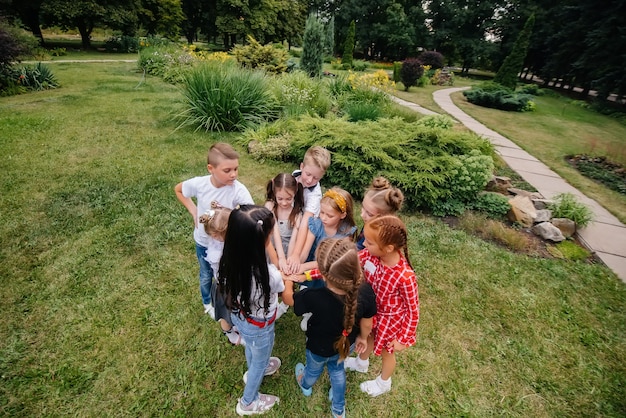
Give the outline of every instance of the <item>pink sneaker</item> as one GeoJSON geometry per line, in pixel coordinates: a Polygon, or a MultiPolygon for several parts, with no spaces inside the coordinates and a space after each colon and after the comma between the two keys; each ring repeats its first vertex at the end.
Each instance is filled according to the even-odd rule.
{"type": "Polygon", "coordinates": [[[276,396],[264,394],[259,394],[258,400],[253,401],[250,405],[245,406],[241,403],[241,399],[239,399],[236,407],[236,411],[239,416],[262,414],[266,412],[272,408],[276,404],[281,400],[276,396]]]}

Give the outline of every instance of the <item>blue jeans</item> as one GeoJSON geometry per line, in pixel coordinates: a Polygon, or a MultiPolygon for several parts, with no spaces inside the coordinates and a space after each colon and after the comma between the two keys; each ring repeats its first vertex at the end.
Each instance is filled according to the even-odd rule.
{"type": "Polygon", "coordinates": [[[232,313],[231,317],[233,324],[237,327],[239,332],[246,342],[245,349],[245,353],[248,370],[247,381],[242,399],[242,405],[247,406],[258,398],[259,391],[273,348],[275,336],[275,328],[273,323],[268,326],[261,328],[248,322],[236,313],[232,313]]]}
{"type": "Polygon", "coordinates": [[[203,304],[211,304],[211,285],[214,274],[209,262],[205,258],[207,254],[207,248],[196,243],[196,253],[199,265],[199,275],[200,291],[202,299],[203,304]]]}
{"type": "Polygon", "coordinates": [[[339,354],[329,357],[323,357],[315,354],[306,349],[306,363],[303,377],[301,383],[303,388],[308,389],[312,387],[318,379],[322,373],[325,365],[328,369],[332,393],[332,402],[331,407],[333,412],[338,415],[344,413],[345,403],[346,379],[346,375],[343,362],[339,363],[339,354]]]}

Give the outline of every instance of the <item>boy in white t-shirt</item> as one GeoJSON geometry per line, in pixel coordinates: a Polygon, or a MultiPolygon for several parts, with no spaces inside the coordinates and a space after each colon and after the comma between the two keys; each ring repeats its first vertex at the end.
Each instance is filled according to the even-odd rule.
{"type": "Polygon", "coordinates": [[[212,280],[214,276],[210,263],[206,260],[207,250],[213,238],[206,234],[204,227],[199,222],[199,218],[211,208],[211,203],[215,202],[223,207],[232,209],[238,205],[255,204],[247,188],[237,180],[239,165],[239,155],[230,144],[219,142],[210,147],[207,158],[207,169],[210,175],[191,178],[175,185],[175,192],[177,197],[190,213],[194,221],[194,238],[196,245],[196,253],[200,269],[199,276],[201,295],[205,313],[209,314],[213,319],[215,315],[210,293],[212,280]]]}

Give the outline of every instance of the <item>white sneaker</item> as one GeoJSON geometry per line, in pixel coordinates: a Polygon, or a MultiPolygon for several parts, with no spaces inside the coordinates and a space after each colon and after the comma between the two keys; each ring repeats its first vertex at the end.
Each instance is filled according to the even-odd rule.
{"type": "Polygon", "coordinates": [[[350,370],[362,373],[367,373],[369,366],[369,359],[363,361],[358,358],[360,357],[349,357],[344,360],[344,370],[350,370]]]}
{"type": "Polygon", "coordinates": [[[281,301],[278,306],[277,309],[276,319],[278,319],[288,311],[289,307],[290,306],[281,301]]]}
{"type": "Polygon", "coordinates": [[[222,332],[226,335],[226,336],[231,344],[236,345],[245,345],[243,338],[241,336],[235,328],[236,327],[232,327],[231,330],[222,332]]]}
{"type": "Polygon", "coordinates": [[[263,394],[259,394],[259,398],[251,403],[249,406],[245,406],[241,403],[241,399],[239,399],[236,407],[236,411],[239,416],[261,414],[265,413],[281,400],[276,396],[263,394]]]}
{"type": "Polygon", "coordinates": [[[305,313],[302,315],[303,317],[302,321],[301,319],[301,324],[300,324],[302,331],[306,332],[308,327],[308,321],[312,315],[312,313],[305,313]]]}
{"type": "Polygon", "coordinates": [[[362,382],[360,386],[361,391],[366,393],[373,397],[378,396],[390,391],[391,387],[391,378],[387,381],[382,381],[380,374],[376,379],[368,381],[362,382]]]}
{"type": "MultiPolygon", "coordinates": [[[[270,357],[269,362],[265,369],[264,376],[268,376],[272,375],[280,368],[281,364],[281,360],[277,357],[270,357]]],[[[244,385],[245,384],[247,384],[247,379],[248,371],[246,371],[243,376],[244,385]]]]}
{"type": "Polygon", "coordinates": [[[215,311],[213,306],[211,305],[213,304],[204,304],[204,312],[205,314],[209,314],[212,319],[215,320],[215,311]]]}

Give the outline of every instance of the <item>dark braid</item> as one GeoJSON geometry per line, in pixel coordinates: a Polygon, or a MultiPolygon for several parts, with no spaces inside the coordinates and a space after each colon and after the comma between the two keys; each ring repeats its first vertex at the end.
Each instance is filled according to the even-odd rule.
{"type": "Polygon", "coordinates": [[[339,239],[333,238],[328,238],[321,241],[316,252],[316,258],[320,272],[324,277],[326,281],[336,288],[345,292],[344,304],[343,332],[334,345],[335,349],[339,352],[341,361],[349,355],[350,345],[348,337],[355,323],[358,289],[362,279],[362,272],[359,261],[357,248],[351,240],[346,238],[339,239]]]}
{"type": "Polygon", "coordinates": [[[366,227],[371,228],[376,233],[377,239],[377,244],[382,247],[389,245],[391,245],[398,250],[402,250],[405,258],[410,267],[413,268],[409,259],[408,244],[408,233],[405,225],[397,216],[391,215],[385,215],[376,218],[367,223],[366,227]]]}

